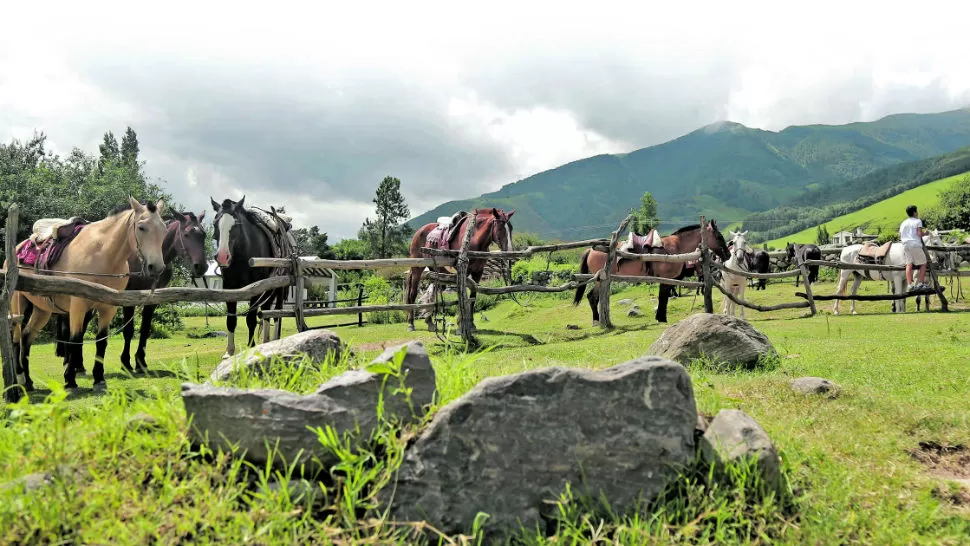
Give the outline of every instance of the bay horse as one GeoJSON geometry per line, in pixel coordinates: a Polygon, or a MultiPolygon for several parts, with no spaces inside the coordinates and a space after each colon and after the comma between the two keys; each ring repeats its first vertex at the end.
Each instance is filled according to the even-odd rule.
{"type": "MultiPolygon", "coordinates": [[[[893,293],[900,296],[906,293],[907,283],[905,271],[840,270],[836,294],[844,295],[849,275],[854,278],[850,293],[854,296],[864,277],[874,280],[885,280],[889,282],[889,286],[893,293]]],[[[894,241],[883,259],[882,265],[905,266],[905,250],[902,243],[894,241]]],[[[857,263],[859,252],[863,248],[863,244],[853,244],[842,249],[839,260],[844,263],[857,263]]],[[[936,246],[940,244],[940,238],[937,232],[930,232],[922,238],[925,245],[936,246]]],[[[892,300],[891,307],[891,313],[904,313],[906,309],[906,299],[892,300]]],[[[838,316],[840,309],[840,300],[835,300],[833,307],[833,313],[838,316]]],[[[850,310],[852,314],[857,314],[855,310],[855,300],[851,300],[850,310]]],[[[935,251],[929,251],[931,262],[935,260],[935,251]]],[[[931,267],[929,261],[926,267],[931,267]]]]}
{"type": "MultiPolygon", "coordinates": [[[[456,214],[452,219],[455,223],[449,226],[447,232],[439,236],[448,240],[443,244],[447,249],[459,250],[467,230],[468,221],[472,215],[476,218],[475,230],[471,235],[468,250],[473,251],[487,251],[493,242],[503,251],[509,251],[513,249],[512,237],[513,227],[510,220],[516,210],[508,212],[494,207],[476,209],[467,215],[456,214]]],[[[428,245],[428,236],[439,226],[439,222],[433,222],[424,225],[413,234],[409,254],[411,258],[427,257],[420,249],[428,245]]],[[[413,304],[417,297],[424,267],[412,267],[408,273],[405,303],[413,304]]],[[[469,259],[468,275],[477,283],[481,281],[488,260],[483,258],[469,259]]],[[[407,317],[407,331],[414,331],[414,310],[410,309],[406,311],[407,317]]],[[[471,311],[474,316],[474,306],[477,293],[475,289],[470,289],[471,311]]],[[[429,331],[434,328],[430,313],[426,319],[429,331]]],[[[439,273],[447,273],[444,267],[432,268],[428,270],[439,273]]]]}
{"type": "MultiPolygon", "coordinates": [[[[131,276],[124,290],[147,290],[153,288],[164,288],[170,283],[173,275],[173,262],[178,256],[190,262],[190,270],[193,277],[201,277],[207,270],[207,259],[205,247],[205,229],[202,223],[205,216],[205,210],[197,216],[191,212],[177,212],[175,218],[165,221],[166,231],[162,245],[162,250],[165,267],[156,283],[144,277],[131,276]]],[[[143,373],[147,371],[147,363],[145,359],[147,342],[151,333],[154,314],[157,305],[143,305],[139,340],[135,356],[136,367],[131,367],[130,348],[135,329],[133,318],[136,308],[131,306],[122,308],[124,323],[123,333],[124,343],[120,358],[123,366],[129,373],[143,373]]],[[[66,358],[66,345],[62,342],[68,338],[68,323],[59,315],[56,319],[57,334],[55,354],[66,358]]],[[[129,269],[133,271],[141,270],[141,263],[136,253],[131,253],[128,258],[129,269]]],[[[93,316],[89,311],[85,318],[84,330],[93,316]]],[[[81,375],[86,371],[82,368],[75,371],[81,375]]]]}
{"type": "MultiPolygon", "coordinates": [[[[790,265],[795,265],[806,260],[822,260],[822,254],[820,248],[814,244],[797,244],[787,243],[786,250],[787,260],[790,265]]],[[[819,269],[819,265],[808,265],[809,277],[808,281],[810,285],[818,282],[819,269]]],[[[794,277],[794,285],[798,287],[800,280],[800,267],[799,274],[794,277]]]]}
{"type": "MultiPolygon", "coordinates": [[[[724,261],[728,259],[727,245],[715,222],[712,218],[704,229],[698,224],[682,227],[670,235],[662,238],[663,250],[657,249],[652,253],[680,254],[693,252],[698,248],[703,237],[707,246],[716,256],[724,261]]],[[[678,280],[684,278],[688,271],[700,270],[690,264],[617,260],[612,267],[611,274],[637,276],[655,276],[678,280]]],[[[608,254],[588,247],[581,256],[580,274],[596,273],[605,266],[608,254]]],[[[658,292],[659,303],[655,315],[656,320],[663,323],[667,322],[666,310],[668,300],[673,289],[672,285],[660,284],[658,292]]],[[[598,304],[600,291],[600,281],[596,281],[587,298],[591,307],[594,325],[599,322],[598,304]]],[[[578,305],[588,285],[583,285],[576,289],[573,305],[578,305]]]]}
{"type": "MultiPolygon", "coordinates": [[[[271,258],[288,257],[291,252],[287,225],[280,226],[275,240],[265,231],[270,228],[264,219],[244,206],[245,194],[237,203],[225,198],[220,205],[210,196],[211,203],[216,214],[213,220],[214,239],[217,244],[215,259],[221,275],[224,289],[234,289],[241,288],[274,275],[289,274],[288,270],[249,266],[249,259],[255,257],[266,257],[271,258]]],[[[273,306],[278,310],[282,309],[288,289],[284,287],[265,291],[250,298],[246,319],[248,330],[247,347],[255,346],[255,331],[258,320],[257,314],[260,309],[268,310],[273,306]]],[[[234,331],[237,323],[237,302],[226,302],[227,348],[223,358],[235,355],[234,331]]],[[[277,222],[282,221],[273,210],[273,215],[277,222]]]]}
{"type": "MultiPolygon", "coordinates": [[[[129,196],[129,206],[117,209],[102,220],[86,224],[63,248],[62,254],[52,267],[57,272],[53,275],[84,280],[116,290],[123,290],[130,272],[128,257],[133,252],[141,258],[141,275],[156,279],[164,269],[162,250],[165,226],[160,215],[164,208],[164,200],[146,206],[129,196]]],[[[65,389],[77,389],[75,370],[83,369],[82,350],[85,317],[90,310],[98,312],[98,327],[95,362],[93,369],[93,389],[100,392],[106,389],[103,364],[108,340],[109,325],[117,311],[117,306],[90,301],[82,297],[65,295],[41,296],[17,290],[11,296],[11,314],[22,314],[28,301],[34,307],[26,326],[15,325],[13,331],[15,354],[19,360],[18,381],[28,392],[34,389],[29,372],[29,356],[30,348],[40,330],[46,325],[52,314],[67,314],[70,322],[67,363],[64,367],[65,389]]],[[[18,255],[29,239],[17,245],[18,255]]]]}

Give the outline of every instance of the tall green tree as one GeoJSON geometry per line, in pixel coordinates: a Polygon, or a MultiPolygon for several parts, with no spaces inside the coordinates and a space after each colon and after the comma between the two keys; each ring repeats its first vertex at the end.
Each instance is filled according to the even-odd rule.
{"type": "Polygon", "coordinates": [[[825,245],[830,243],[831,238],[829,233],[825,225],[818,225],[816,232],[816,245],[825,245]]]}
{"type": "Polygon", "coordinates": [[[970,173],[952,182],[939,196],[939,203],[921,215],[924,219],[924,223],[937,229],[948,229],[970,230],[970,173]]]}
{"type": "Polygon", "coordinates": [[[104,135],[102,144],[99,147],[100,156],[98,164],[99,174],[103,174],[104,169],[107,165],[119,162],[121,158],[121,152],[117,140],[111,131],[107,131],[104,135]]]}
{"type": "Polygon", "coordinates": [[[650,230],[659,226],[660,220],[657,211],[657,202],[650,192],[645,192],[641,198],[641,206],[637,211],[631,210],[632,217],[630,225],[630,230],[639,235],[646,235],[650,230]]]}
{"type": "Polygon", "coordinates": [[[130,167],[138,165],[139,145],[135,131],[129,126],[127,128],[122,140],[120,151],[120,156],[122,163],[130,167]]]}
{"type": "Polygon", "coordinates": [[[378,258],[388,258],[395,254],[406,253],[412,230],[404,221],[410,214],[406,201],[400,191],[400,180],[394,177],[388,176],[381,181],[373,201],[376,205],[376,217],[374,221],[367,218],[359,232],[358,237],[369,245],[371,256],[378,258]]]}

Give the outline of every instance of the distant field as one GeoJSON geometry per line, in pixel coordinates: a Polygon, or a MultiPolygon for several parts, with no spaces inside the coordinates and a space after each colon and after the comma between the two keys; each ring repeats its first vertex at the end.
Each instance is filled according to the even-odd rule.
{"type": "MultiPolygon", "coordinates": [[[[899,223],[905,218],[905,208],[910,204],[916,204],[922,212],[939,203],[939,193],[955,180],[967,174],[963,173],[926,184],[912,189],[849,214],[838,217],[824,224],[831,235],[843,230],[852,230],[861,225],[865,232],[874,234],[879,229],[893,231],[898,230],[899,223]]],[[[770,247],[783,248],[788,242],[799,243],[814,243],[816,239],[817,225],[792,235],[766,242],[770,247]]]]}

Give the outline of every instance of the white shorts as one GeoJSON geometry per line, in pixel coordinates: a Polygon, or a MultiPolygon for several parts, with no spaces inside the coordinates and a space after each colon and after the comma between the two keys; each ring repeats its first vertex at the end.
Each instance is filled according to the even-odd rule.
{"type": "Polygon", "coordinates": [[[909,244],[903,243],[905,263],[908,264],[912,264],[915,266],[920,266],[926,264],[926,257],[921,245],[917,244],[909,244]]]}

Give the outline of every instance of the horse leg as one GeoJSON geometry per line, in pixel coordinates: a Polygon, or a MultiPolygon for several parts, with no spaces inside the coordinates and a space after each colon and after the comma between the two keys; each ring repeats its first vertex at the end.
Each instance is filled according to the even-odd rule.
{"type": "Polygon", "coordinates": [[[598,308],[599,296],[599,283],[595,283],[587,295],[587,299],[590,305],[592,313],[592,322],[594,326],[599,324],[599,320],[600,320],[598,308]]]}
{"type": "Polygon", "coordinates": [[[231,357],[235,354],[234,333],[237,323],[237,318],[236,314],[237,310],[237,302],[226,302],[227,314],[226,320],[227,334],[227,347],[223,359],[231,357]]]}
{"type": "MultiPolygon", "coordinates": [[[[258,310],[257,302],[261,299],[261,294],[250,298],[249,307],[246,316],[246,322],[248,330],[248,336],[247,347],[251,347],[255,346],[255,333],[256,327],[259,321],[257,316],[258,310]]],[[[264,331],[264,342],[268,335],[268,331],[264,331]]]]}
{"type": "MultiPolygon", "coordinates": [[[[856,295],[858,287],[859,287],[862,281],[862,275],[853,272],[853,283],[850,292],[852,296],[856,295]]],[[[851,303],[850,310],[853,315],[857,314],[856,309],[855,311],[856,300],[852,298],[851,303]]]]}
{"type": "MultiPolygon", "coordinates": [[[[123,368],[130,373],[134,373],[130,360],[130,347],[132,338],[134,334],[134,322],[133,318],[135,310],[134,306],[122,307],[124,322],[123,333],[124,343],[120,358],[123,368]]],[[[145,320],[143,314],[142,325],[144,329],[145,320]]],[[[136,360],[137,363],[137,355],[136,360]]]]}
{"type": "MultiPolygon", "coordinates": [[[[286,289],[280,288],[276,300],[275,310],[282,311],[285,303],[286,295],[286,289]]],[[[282,329],[283,317],[281,316],[276,319],[275,334],[276,339],[281,339],[282,329]]]]}
{"type": "Polygon", "coordinates": [[[38,334],[48,322],[52,312],[35,307],[32,313],[30,320],[25,328],[21,331],[20,342],[21,347],[20,352],[22,374],[21,383],[28,392],[33,391],[34,389],[29,370],[29,359],[30,349],[38,334]]]}
{"type": "MultiPolygon", "coordinates": [[[[837,286],[836,295],[841,296],[845,294],[848,277],[851,273],[849,270],[839,270],[839,278],[837,286]]],[[[841,300],[835,299],[833,306],[833,315],[839,315],[840,309],[840,304],[841,300]]]]}
{"type": "MultiPolygon", "coordinates": [[[[477,290],[471,286],[470,291],[469,300],[471,319],[471,328],[473,332],[477,330],[474,321],[474,313],[475,305],[477,298],[477,290]]],[[[483,275],[484,271],[480,272],[471,274],[471,276],[476,285],[480,282],[483,275]]]]}
{"type": "MultiPolygon", "coordinates": [[[[416,301],[417,296],[420,285],[421,276],[425,268],[423,267],[411,267],[407,279],[407,290],[405,298],[405,303],[410,305],[416,301]]],[[[409,308],[406,312],[407,322],[407,331],[414,331],[414,310],[409,308]]]]}
{"type": "MultiPolygon", "coordinates": [[[[117,311],[117,307],[113,306],[98,306],[97,310],[98,314],[98,331],[97,335],[95,363],[93,369],[93,391],[105,391],[107,387],[104,375],[104,361],[106,350],[108,343],[108,335],[111,322],[117,311]]],[[[83,329],[80,334],[83,335],[83,329]]]]}
{"type": "Polygon", "coordinates": [[[656,322],[667,323],[667,307],[670,291],[672,287],[670,285],[660,284],[658,291],[658,307],[655,316],[656,322]]]}
{"type": "Polygon", "coordinates": [[[136,369],[136,373],[143,373],[147,372],[146,350],[148,340],[152,331],[153,318],[157,305],[144,305],[143,310],[139,341],[135,355],[136,369]]]}
{"type": "MultiPolygon", "coordinates": [[[[744,297],[745,289],[745,284],[741,282],[738,286],[736,296],[739,301],[743,301],[744,297]]],[[[745,318],[745,306],[735,303],[735,307],[739,310],[740,317],[743,321],[745,318]]]]}

